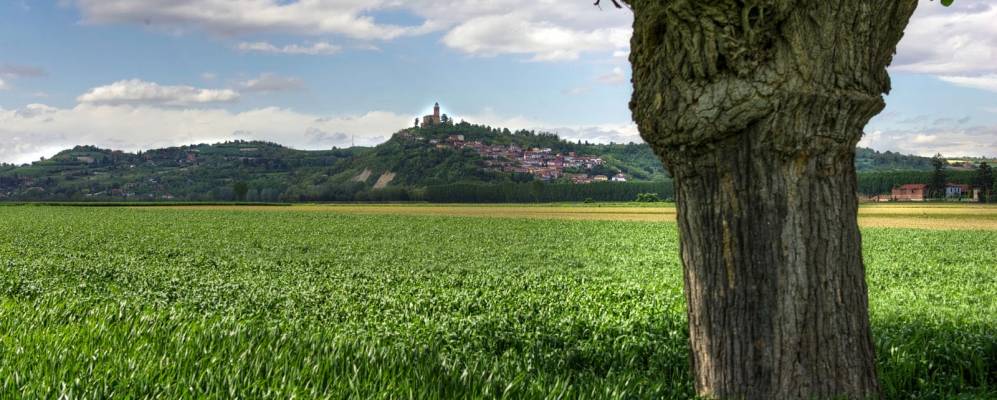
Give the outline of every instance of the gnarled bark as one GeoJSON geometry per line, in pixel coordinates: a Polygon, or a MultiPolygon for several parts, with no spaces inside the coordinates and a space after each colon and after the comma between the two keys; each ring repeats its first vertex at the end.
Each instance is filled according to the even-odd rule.
{"type": "Polygon", "coordinates": [[[745,399],[871,398],[879,396],[868,318],[867,296],[857,220],[856,180],[853,162],[855,146],[867,121],[884,107],[881,95],[889,90],[888,65],[917,0],[714,0],[630,0],[635,17],[631,52],[634,92],[630,107],[642,135],[675,177],[695,385],[700,396],[745,399]]]}

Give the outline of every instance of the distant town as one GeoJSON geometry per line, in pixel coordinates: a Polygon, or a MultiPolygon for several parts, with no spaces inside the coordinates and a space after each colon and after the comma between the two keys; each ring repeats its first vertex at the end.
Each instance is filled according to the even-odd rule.
{"type": "MultiPolygon", "coordinates": [[[[603,165],[604,161],[600,157],[591,155],[580,155],[570,151],[566,154],[556,153],[549,148],[531,148],[525,149],[515,144],[505,145],[491,145],[478,141],[466,141],[464,135],[457,134],[448,136],[445,140],[428,139],[428,143],[439,149],[472,149],[485,159],[486,170],[513,173],[531,174],[540,180],[548,181],[564,177],[569,178],[573,183],[582,184],[611,181],[618,182],[627,182],[626,174],[620,173],[612,176],[600,175],[590,175],[586,173],[571,173],[566,171],[590,170],[594,167],[603,165]]],[[[413,140],[426,140],[425,138],[409,136],[413,140]]]]}
{"type": "MultiPolygon", "coordinates": [[[[481,157],[486,159],[486,170],[500,172],[530,174],[543,181],[550,181],[564,177],[576,184],[586,184],[594,182],[627,182],[627,176],[621,172],[614,175],[590,174],[586,172],[605,164],[604,160],[598,156],[576,154],[575,152],[557,153],[548,148],[523,148],[515,144],[503,145],[491,145],[478,140],[472,141],[465,140],[465,136],[461,134],[450,135],[444,140],[426,138],[409,134],[402,134],[406,138],[419,141],[428,140],[429,145],[434,145],[439,149],[471,149],[477,152],[481,157]]],[[[432,113],[414,121],[416,126],[424,128],[452,123],[451,119],[445,114],[440,113],[439,103],[435,103],[432,113]]]]}

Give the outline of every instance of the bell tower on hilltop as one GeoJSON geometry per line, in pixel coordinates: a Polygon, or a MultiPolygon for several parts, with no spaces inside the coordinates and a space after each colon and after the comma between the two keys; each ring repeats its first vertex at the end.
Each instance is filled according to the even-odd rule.
{"type": "Polygon", "coordinates": [[[440,107],[438,101],[434,105],[432,114],[423,116],[421,126],[424,127],[432,126],[441,124],[443,119],[446,116],[442,116],[440,112],[440,107]]]}

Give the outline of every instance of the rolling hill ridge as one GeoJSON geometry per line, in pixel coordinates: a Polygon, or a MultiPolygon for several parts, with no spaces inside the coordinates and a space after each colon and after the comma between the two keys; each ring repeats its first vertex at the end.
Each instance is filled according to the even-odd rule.
{"type": "MultiPolygon", "coordinates": [[[[168,201],[345,201],[426,199],[428,189],[457,185],[468,191],[488,186],[531,192],[515,199],[541,199],[545,187],[557,187],[564,195],[578,200],[609,191],[628,192],[657,188],[654,183],[669,186],[659,193],[670,198],[670,178],[647,144],[596,144],[565,140],[554,134],[524,130],[514,131],[463,122],[398,130],[388,141],[373,147],[334,148],[327,150],[296,150],[272,142],[242,141],[172,147],[132,153],[81,145],[63,151],[50,158],[20,166],[5,164],[0,167],[0,201],[96,201],[121,200],[168,201]]],[[[930,170],[930,158],[858,148],[856,164],[859,171],[930,170]]]]}

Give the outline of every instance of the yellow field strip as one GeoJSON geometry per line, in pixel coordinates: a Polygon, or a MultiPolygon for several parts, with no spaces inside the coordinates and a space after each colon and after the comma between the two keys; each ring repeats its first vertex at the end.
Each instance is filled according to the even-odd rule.
{"type": "Polygon", "coordinates": [[[860,206],[859,211],[859,215],[868,214],[893,214],[909,216],[928,215],[957,215],[978,216],[982,215],[997,216],[997,207],[986,205],[966,205],[961,207],[935,206],[922,206],[918,207],[904,206],[892,206],[870,205],[868,206],[860,206]]]}
{"type": "Polygon", "coordinates": [[[873,228],[883,227],[884,228],[906,228],[940,230],[997,230],[997,220],[991,219],[972,219],[972,217],[953,219],[937,219],[919,218],[915,216],[891,217],[862,217],[861,212],[858,220],[860,227],[873,228]]]}
{"type": "MultiPolygon", "coordinates": [[[[331,204],[311,205],[305,204],[286,207],[256,206],[232,206],[218,205],[200,206],[192,205],[182,206],[140,207],[144,209],[168,208],[174,209],[285,212],[328,212],[352,214],[372,214],[405,215],[552,219],[627,221],[675,222],[676,212],[675,207],[577,206],[487,205],[348,205],[331,204]]],[[[997,230],[997,207],[969,205],[960,207],[942,206],[893,206],[871,205],[861,207],[859,211],[859,224],[863,227],[877,227],[935,229],[974,229],[997,230]]]]}

